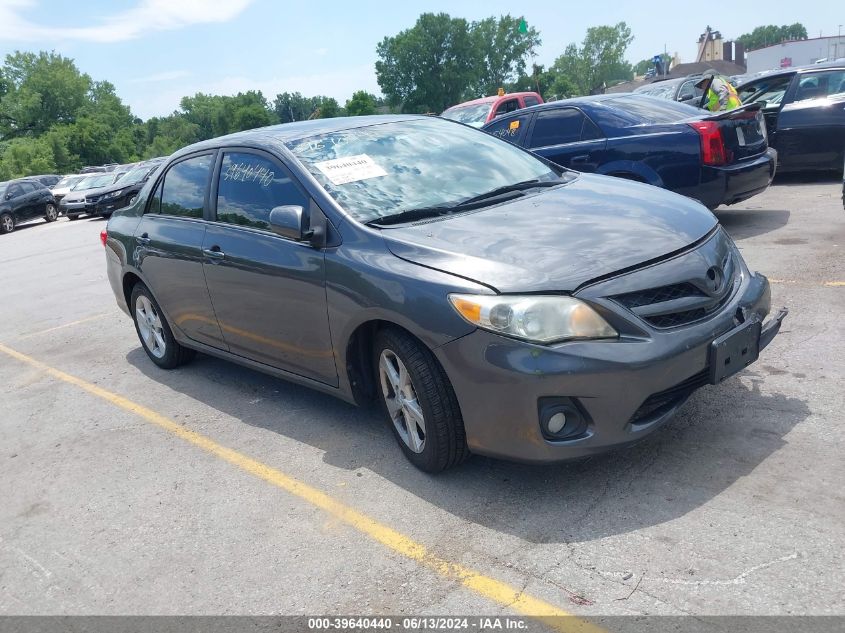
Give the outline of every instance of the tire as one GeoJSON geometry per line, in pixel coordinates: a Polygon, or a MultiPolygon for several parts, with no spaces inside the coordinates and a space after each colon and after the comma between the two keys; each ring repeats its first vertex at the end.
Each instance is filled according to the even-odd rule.
{"type": "Polygon", "coordinates": [[[456,466],[469,456],[462,417],[457,399],[447,376],[431,352],[415,339],[403,331],[393,328],[378,331],[375,341],[373,362],[377,395],[381,408],[403,451],[412,464],[424,472],[435,473],[456,466]]]}
{"type": "Polygon", "coordinates": [[[159,306],[146,286],[139,282],[132,289],[130,304],[137,334],[144,350],[150,359],[158,366],[164,369],[173,369],[190,361],[195,356],[196,352],[179,344],[175,339],[169,326],[159,306]]]}
{"type": "Polygon", "coordinates": [[[75,214],[68,213],[67,216],[70,221],[74,221],[78,219],[80,214],[75,214]]]}
{"type": "Polygon", "coordinates": [[[45,221],[49,223],[58,220],[58,210],[54,204],[48,203],[45,209],[45,221]]]}
{"type": "Polygon", "coordinates": [[[0,233],[4,234],[12,232],[15,228],[15,224],[13,216],[9,213],[5,213],[0,216],[0,233]]]}

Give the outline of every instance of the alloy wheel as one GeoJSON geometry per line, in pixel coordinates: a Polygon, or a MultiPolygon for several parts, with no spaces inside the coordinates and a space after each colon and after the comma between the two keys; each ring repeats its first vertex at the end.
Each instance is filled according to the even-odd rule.
{"type": "Polygon", "coordinates": [[[398,434],[407,447],[415,453],[421,453],[425,445],[426,430],[425,419],[419,400],[410,375],[401,359],[389,349],[383,349],[379,359],[379,374],[382,392],[391,420],[398,434]]]}
{"type": "Polygon", "coordinates": [[[48,204],[46,208],[46,216],[49,221],[55,221],[58,217],[58,213],[54,204],[48,204]]]}
{"type": "Polygon", "coordinates": [[[0,216],[0,220],[3,231],[7,233],[12,231],[14,228],[14,221],[10,215],[5,215],[1,217],[0,216]]]}
{"type": "Polygon", "coordinates": [[[138,295],[136,302],[136,320],[141,339],[150,353],[157,358],[163,358],[166,352],[166,344],[162,327],[162,322],[155,308],[149,298],[143,295],[138,295]]]}

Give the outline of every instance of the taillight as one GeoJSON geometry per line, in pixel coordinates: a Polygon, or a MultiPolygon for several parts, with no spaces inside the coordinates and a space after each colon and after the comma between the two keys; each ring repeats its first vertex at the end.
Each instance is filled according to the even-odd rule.
{"type": "Polygon", "coordinates": [[[104,247],[106,245],[108,237],[107,229],[103,229],[100,234],[100,239],[104,247]]]}
{"type": "Polygon", "coordinates": [[[728,153],[725,146],[721,128],[718,122],[714,121],[700,121],[689,124],[698,132],[700,139],[702,162],[706,165],[724,165],[729,162],[728,153]]]}

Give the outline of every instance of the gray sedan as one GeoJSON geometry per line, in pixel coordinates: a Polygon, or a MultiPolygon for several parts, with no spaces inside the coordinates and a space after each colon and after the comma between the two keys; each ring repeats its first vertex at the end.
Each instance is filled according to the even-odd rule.
{"type": "Polygon", "coordinates": [[[763,324],[770,309],[769,283],[751,271],[713,215],[696,201],[647,185],[564,170],[510,144],[458,123],[429,117],[389,116],[308,121],[254,130],[195,144],[172,155],[130,206],[115,213],[103,233],[109,279],[120,307],[132,317],[142,346],[153,363],[169,370],[187,361],[199,350],[359,403],[377,400],[405,455],[418,467],[431,473],[457,464],[473,453],[531,462],[549,462],[590,455],[638,440],[665,423],[697,387],[719,383],[750,364],[777,333],[785,310],[763,324]]]}

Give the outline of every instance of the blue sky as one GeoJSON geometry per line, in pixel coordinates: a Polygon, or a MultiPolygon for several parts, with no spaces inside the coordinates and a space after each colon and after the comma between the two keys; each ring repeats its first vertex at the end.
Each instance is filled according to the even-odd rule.
{"type": "Polygon", "coordinates": [[[420,13],[442,11],[471,20],[502,14],[523,15],[529,24],[539,29],[543,42],[536,61],[549,65],[569,42],[580,42],[589,26],[627,21],[635,37],[628,56],[633,63],[663,50],[679,53],[682,61],[693,61],[696,40],[707,24],[733,38],[763,23],[789,24],[802,21],[812,37],[836,34],[840,24],[845,25],[845,3],[832,0],[748,0],[685,2],[530,0],[519,2],[450,0],[429,2],[357,0],[350,2],[255,0],[0,0],[0,55],[17,50],[52,50],[74,59],[80,69],[96,79],[109,79],[135,114],[144,118],[173,112],[182,96],[202,92],[230,94],[249,89],[260,89],[270,99],[282,91],[298,91],[308,95],[325,94],[344,102],[356,89],[379,93],[374,70],[376,44],[384,37],[412,26],[420,13]]]}

